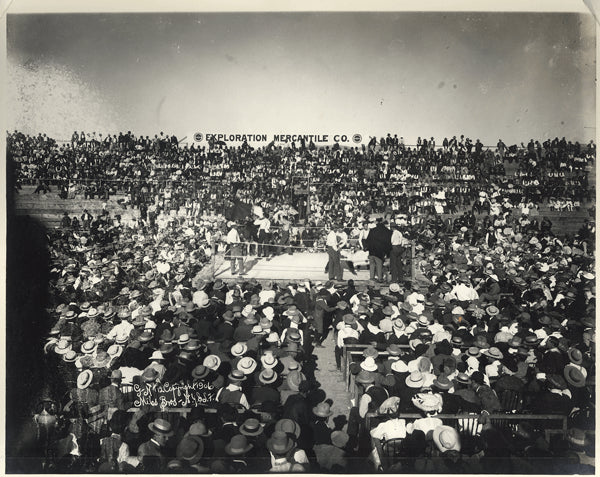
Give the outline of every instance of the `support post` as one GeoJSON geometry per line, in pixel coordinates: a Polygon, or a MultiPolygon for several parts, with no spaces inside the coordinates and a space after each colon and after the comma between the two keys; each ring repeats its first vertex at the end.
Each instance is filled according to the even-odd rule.
{"type": "Polygon", "coordinates": [[[414,240],[411,240],[411,282],[415,283],[414,282],[416,274],[415,269],[415,245],[414,240]]]}

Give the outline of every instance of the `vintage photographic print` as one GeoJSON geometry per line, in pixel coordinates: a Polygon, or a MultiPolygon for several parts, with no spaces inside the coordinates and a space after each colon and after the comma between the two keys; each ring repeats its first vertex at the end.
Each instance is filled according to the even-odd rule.
{"type": "Polygon", "coordinates": [[[6,344],[5,473],[90,473],[206,473],[595,474],[595,332],[596,20],[585,8],[563,11],[450,11],[202,11],[92,12],[37,12],[7,5],[6,24],[6,344]]]}

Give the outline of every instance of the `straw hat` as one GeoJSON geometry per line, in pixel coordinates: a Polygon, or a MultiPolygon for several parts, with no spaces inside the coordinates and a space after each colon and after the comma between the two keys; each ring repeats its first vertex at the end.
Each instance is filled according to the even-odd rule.
{"type": "Polygon", "coordinates": [[[439,451],[443,453],[447,451],[460,451],[461,449],[460,437],[456,429],[446,425],[442,425],[434,429],[432,434],[432,438],[435,444],[439,451]]]}
{"type": "Polygon", "coordinates": [[[420,388],[423,386],[424,382],[424,377],[422,373],[418,371],[415,371],[406,377],[405,382],[408,387],[413,388],[420,388]]]}
{"type": "Polygon", "coordinates": [[[394,361],[391,366],[391,370],[398,373],[404,373],[408,372],[408,367],[406,363],[402,360],[398,360],[394,361]]]}
{"type": "Polygon", "coordinates": [[[210,369],[214,370],[215,371],[220,367],[221,363],[221,358],[216,355],[212,354],[207,356],[206,356],[203,361],[203,365],[210,369]]]}
{"type": "Polygon", "coordinates": [[[203,421],[197,421],[190,426],[188,433],[189,435],[201,437],[208,437],[212,436],[212,431],[208,429],[203,421]]]}
{"type": "Polygon", "coordinates": [[[228,379],[233,382],[239,382],[243,381],[247,378],[246,377],[243,372],[237,369],[233,369],[228,376],[228,379]]]}
{"type": "Polygon", "coordinates": [[[66,354],[67,352],[71,350],[71,344],[68,340],[64,339],[60,339],[62,340],[59,340],[57,344],[56,343],[55,351],[57,354],[62,355],[66,354]]]}
{"type": "Polygon", "coordinates": [[[276,381],[278,377],[277,373],[271,368],[266,368],[261,371],[258,378],[261,383],[266,384],[270,384],[276,381]]]}
{"type": "Polygon", "coordinates": [[[366,371],[373,372],[377,371],[378,368],[373,357],[369,356],[364,359],[360,364],[361,369],[366,371]]]}
{"type": "Polygon", "coordinates": [[[364,384],[370,384],[374,382],[375,381],[375,377],[373,373],[363,369],[361,369],[361,370],[358,374],[355,380],[357,383],[364,384]]]}
{"type": "Polygon", "coordinates": [[[272,351],[266,351],[260,359],[261,363],[264,368],[274,368],[278,363],[278,359],[273,355],[272,351]]]}
{"type": "Polygon", "coordinates": [[[291,419],[284,418],[277,421],[275,427],[275,431],[281,431],[287,434],[295,435],[296,439],[300,436],[301,429],[298,423],[291,419]]]}
{"type": "Polygon", "coordinates": [[[210,373],[210,369],[203,365],[198,365],[193,369],[191,374],[194,379],[202,379],[206,377],[210,373]]]}
{"type": "Polygon", "coordinates": [[[240,427],[240,434],[247,436],[257,436],[263,432],[263,428],[258,419],[250,418],[245,420],[243,424],[240,427]]]}
{"type": "Polygon", "coordinates": [[[482,350],[482,354],[483,354],[493,359],[500,360],[503,358],[503,353],[496,347],[490,347],[492,348],[482,350]]]}
{"type": "Polygon", "coordinates": [[[292,371],[287,375],[286,380],[288,386],[290,390],[297,391],[299,390],[300,383],[304,380],[303,376],[299,370],[296,370],[292,371]]]}
{"type": "Polygon", "coordinates": [[[577,388],[584,387],[586,382],[586,379],[582,372],[578,368],[571,364],[568,364],[564,369],[563,373],[566,380],[570,385],[577,388]]]}
{"type": "Polygon", "coordinates": [[[170,423],[163,419],[159,418],[148,424],[148,428],[151,432],[156,434],[160,434],[164,436],[171,436],[175,434],[170,423]]]}
{"type": "Polygon", "coordinates": [[[200,437],[192,435],[186,435],[177,446],[176,453],[177,458],[182,459],[192,465],[198,463],[202,457],[204,449],[204,443],[200,437]]]}
{"type": "Polygon", "coordinates": [[[267,449],[271,452],[276,455],[281,455],[285,454],[291,450],[294,445],[294,441],[284,432],[280,431],[275,431],[272,435],[267,441],[267,449]]]}
{"type": "Polygon", "coordinates": [[[246,356],[240,359],[237,364],[237,369],[241,371],[246,375],[249,375],[253,373],[257,367],[257,361],[251,357],[246,356]]]}
{"type": "Polygon", "coordinates": [[[412,401],[413,405],[418,408],[426,412],[437,412],[441,411],[443,403],[442,397],[440,394],[426,393],[420,393],[413,396],[412,401]]]}
{"type": "Polygon", "coordinates": [[[93,373],[90,369],[86,369],[79,374],[77,378],[77,385],[78,389],[84,389],[88,387],[91,383],[93,379],[93,373]]]}
{"type": "Polygon", "coordinates": [[[242,342],[239,342],[234,344],[231,348],[231,354],[236,357],[238,357],[242,356],[247,352],[248,348],[246,343],[242,342]]]}

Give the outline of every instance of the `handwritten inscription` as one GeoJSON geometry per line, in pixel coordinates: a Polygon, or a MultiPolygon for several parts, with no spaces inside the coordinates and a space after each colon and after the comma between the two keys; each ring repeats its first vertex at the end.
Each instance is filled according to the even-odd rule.
{"type": "Polygon", "coordinates": [[[136,394],[136,398],[134,402],[134,407],[140,407],[145,406],[158,407],[163,411],[168,408],[191,407],[205,406],[215,401],[217,390],[211,383],[200,381],[182,382],[172,384],[168,383],[158,384],[147,384],[143,385],[135,384],[133,388],[136,394]]]}

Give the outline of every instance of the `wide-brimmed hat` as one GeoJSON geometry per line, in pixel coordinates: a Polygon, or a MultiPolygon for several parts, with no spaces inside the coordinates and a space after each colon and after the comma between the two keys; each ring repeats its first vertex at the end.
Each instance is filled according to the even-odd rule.
{"type": "Polygon", "coordinates": [[[567,441],[577,448],[579,449],[584,448],[588,444],[588,440],[585,431],[581,429],[577,428],[570,428],[567,433],[567,441]]]}
{"type": "Polygon", "coordinates": [[[67,353],[63,355],[63,361],[66,362],[74,362],[76,361],[78,356],[76,352],[72,349],[67,352],[67,353]]]}
{"type": "Polygon", "coordinates": [[[246,343],[244,342],[236,342],[231,348],[231,354],[236,357],[238,357],[242,356],[247,352],[248,348],[246,343]]]}
{"type": "Polygon", "coordinates": [[[143,332],[138,338],[140,342],[145,343],[149,342],[153,339],[153,335],[151,331],[147,330],[143,332]]]}
{"type": "Polygon", "coordinates": [[[201,379],[206,377],[210,373],[210,369],[203,365],[198,365],[193,369],[191,374],[194,379],[201,379]]]}
{"type": "Polygon", "coordinates": [[[356,321],[356,317],[352,314],[346,314],[344,315],[343,316],[343,320],[346,325],[351,325],[355,323],[356,321]]]}
{"type": "Polygon", "coordinates": [[[177,446],[176,453],[177,458],[182,459],[192,465],[198,463],[202,457],[204,450],[204,443],[200,437],[193,435],[187,435],[181,440],[177,446]]]}
{"type": "Polygon", "coordinates": [[[417,319],[417,325],[421,327],[426,327],[430,325],[429,318],[428,318],[424,315],[420,315],[417,319]]]}
{"type": "Polygon", "coordinates": [[[90,308],[87,312],[88,319],[89,318],[94,318],[98,316],[99,314],[98,310],[95,308],[90,308]]]}
{"type": "Polygon", "coordinates": [[[426,412],[438,412],[442,410],[443,400],[441,394],[429,393],[419,393],[413,396],[412,401],[413,405],[419,409],[426,412]]]}
{"type": "Polygon", "coordinates": [[[221,363],[221,358],[215,354],[211,354],[211,355],[206,356],[203,361],[203,365],[210,369],[215,370],[216,370],[220,367],[221,363]]]}
{"type": "Polygon", "coordinates": [[[160,350],[155,350],[152,354],[149,359],[152,360],[164,360],[164,357],[160,350]]]}
{"type": "Polygon", "coordinates": [[[575,348],[570,348],[567,353],[570,361],[574,364],[580,365],[583,361],[583,355],[581,351],[579,349],[575,348]]]}
{"type": "Polygon", "coordinates": [[[519,336],[513,336],[508,342],[509,347],[512,348],[518,348],[521,346],[522,342],[522,338],[519,336]]]}
{"type": "Polygon", "coordinates": [[[487,349],[484,349],[481,353],[493,359],[500,360],[504,357],[503,353],[496,347],[491,347],[487,349]]]}
{"type": "Polygon", "coordinates": [[[525,337],[525,345],[528,347],[534,347],[538,345],[541,341],[541,338],[540,338],[534,334],[530,334],[525,337]]]}
{"type": "Polygon", "coordinates": [[[279,431],[275,431],[272,435],[267,441],[267,449],[274,454],[279,455],[283,455],[290,451],[294,445],[294,441],[285,432],[279,431]]]}
{"type": "Polygon", "coordinates": [[[212,431],[207,428],[206,424],[202,421],[198,421],[193,423],[190,427],[188,431],[188,435],[203,437],[208,437],[212,436],[212,431]]]}
{"type": "Polygon", "coordinates": [[[439,375],[433,382],[433,386],[441,390],[447,390],[451,389],[452,385],[451,381],[449,380],[447,376],[443,375],[439,375]]]}
{"type": "Polygon", "coordinates": [[[288,384],[289,389],[294,391],[298,391],[301,383],[304,379],[302,373],[298,370],[294,370],[289,373],[286,378],[287,386],[288,384]]]}
{"type": "Polygon", "coordinates": [[[149,383],[157,380],[159,376],[159,372],[154,368],[150,367],[145,369],[141,375],[143,382],[149,383]]]}
{"type": "Polygon", "coordinates": [[[230,441],[225,447],[225,451],[228,455],[235,456],[241,455],[245,454],[253,448],[253,445],[248,442],[246,435],[241,434],[237,434],[232,437],[230,441]]]}
{"type": "Polygon", "coordinates": [[[586,380],[584,375],[578,368],[571,364],[568,364],[564,369],[563,373],[566,380],[571,386],[579,388],[585,386],[586,380]]]}
{"type": "Polygon", "coordinates": [[[368,371],[373,372],[377,371],[378,367],[373,357],[371,356],[367,356],[360,364],[361,369],[368,371]]]}
{"type": "Polygon", "coordinates": [[[408,367],[405,361],[404,361],[400,359],[394,361],[391,365],[391,370],[398,373],[404,373],[408,372],[408,367]]]}
{"type": "Polygon", "coordinates": [[[363,369],[362,368],[356,377],[355,381],[358,383],[363,384],[370,384],[374,382],[375,381],[375,377],[374,373],[371,372],[363,369]]]}
{"type": "Polygon", "coordinates": [[[185,345],[185,344],[189,343],[190,339],[190,338],[189,334],[185,333],[185,334],[180,335],[177,341],[177,344],[181,346],[185,345]]]}
{"type": "Polygon", "coordinates": [[[425,380],[423,374],[419,371],[415,371],[406,377],[405,382],[408,387],[413,388],[421,388],[423,385],[425,380]]]}
{"type": "Polygon", "coordinates": [[[499,314],[499,310],[495,305],[491,305],[486,308],[486,313],[490,316],[495,316],[499,314]]]}
{"type": "Polygon", "coordinates": [[[471,383],[471,380],[469,376],[465,373],[460,372],[460,373],[457,374],[455,378],[456,382],[466,385],[467,385],[471,383]]]}
{"type": "Polygon", "coordinates": [[[323,417],[329,417],[334,414],[333,413],[330,406],[327,402],[322,402],[318,404],[316,405],[318,406],[313,407],[313,412],[316,416],[323,417]]]}
{"type": "Polygon", "coordinates": [[[274,310],[272,307],[268,306],[263,309],[262,312],[265,318],[269,319],[270,322],[274,316],[274,310]]]}
{"type": "Polygon", "coordinates": [[[62,340],[59,340],[54,349],[55,352],[60,355],[64,355],[72,349],[70,341],[69,341],[65,339],[60,339],[62,340]]]}
{"type": "Polygon", "coordinates": [[[249,375],[253,373],[257,367],[257,361],[251,357],[247,356],[240,359],[237,364],[237,369],[241,371],[246,375],[249,375]]]}
{"type": "Polygon", "coordinates": [[[475,346],[472,346],[468,348],[467,353],[470,357],[474,357],[476,358],[480,356],[481,356],[481,349],[475,346]]]}
{"type": "Polygon", "coordinates": [[[113,369],[110,375],[110,379],[119,380],[120,380],[123,378],[122,371],[119,369],[113,369]]]}
{"type": "Polygon", "coordinates": [[[395,343],[391,344],[386,348],[386,350],[390,356],[397,356],[401,354],[401,349],[399,345],[395,343]]]}
{"type": "Polygon", "coordinates": [[[191,352],[199,350],[203,346],[198,339],[191,339],[188,343],[183,346],[184,351],[189,351],[191,352]]]}
{"type": "Polygon", "coordinates": [[[77,388],[80,389],[84,389],[88,387],[91,383],[93,379],[93,373],[91,370],[87,369],[79,373],[79,374],[77,378],[77,388]]]}
{"type": "Polygon", "coordinates": [[[156,434],[160,434],[164,436],[171,436],[175,434],[170,423],[163,419],[159,418],[148,424],[148,429],[152,432],[156,434]]]}
{"type": "Polygon", "coordinates": [[[240,382],[245,380],[246,378],[245,374],[241,371],[237,369],[234,369],[229,373],[228,378],[230,381],[235,382],[240,382]]]}
{"type": "Polygon", "coordinates": [[[263,428],[258,419],[254,418],[250,418],[245,420],[243,424],[240,427],[240,434],[248,436],[257,436],[263,432],[263,428]]]}
{"type": "Polygon", "coordinates": [[[81,352],[84,354],[92,354],[96,351],[97,347],[97,344],[92,340],[91,340],[84,342],[81,346],[81,352]]]}
{"type": "Polygon", "coordinates": [[[332,432],[331,437],[331,441],[334,446],[340,448],[344,448],[347,444],[349,440],[349,436],[345,431],[339,430],[337,430],[332,432]]]}
{"type": "Polygon", "coordinates": [[[484,335],[477,335],[474,340],[473,345],[481,349],[486,349],[490,348],[490,345],[484,335]]]}
{"type": "Polygon", "coordinates": [[[457,430],[449,426],[441,425],[434,429],[432,434],[432,438],[435,444],[439,451],[443,453],[447,451],[460,451],[461,449],[460,437],[457,430]]]}
{"type": "Polygon", "coordinates": [[[286,339],[294,343],[299,343],[302,339],[302,337],[298,329],[292,328],[288,328],[287,331],[286,335],[286,339]]]}
{"type": "Polygon", "coordinates": [[[297,439],[300,435],[301,429],[300,425],[296,421],[286,418],[278,420],[275,426],[275,431],[280,431],[292,435],[297,439]]]}
{"type": "Polygon", "coordinates": [[[393,327],[399,330],[400,331],[404,330],[406,327],[406,326],[403,320],[399,318],[397,318],[391,323],[393,323],[393,327]]]}
{"type": "Polygon", "coordinates": [[[266,368],[273,368],[278,365],[278,360],[273,354],[271,351],[268,351],[263,354],[260,359],[263,367],[266,368]]]}
{"type": "Polygon", "coordinates": [[[64,318],[67,320],[71,320],[75,318],[75,313],[73,310],[69,310],[64,314],[64,318]]]}
{"type": "Polygon", "coordinates": [[[266,368],[261,371],[258,378],[261,383],[266,384],[270,384],[276,381],[278,377],[277,373],[271,368],[266,368]]]}

